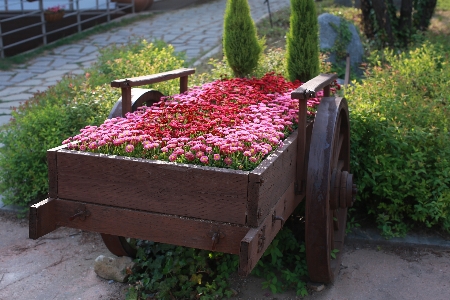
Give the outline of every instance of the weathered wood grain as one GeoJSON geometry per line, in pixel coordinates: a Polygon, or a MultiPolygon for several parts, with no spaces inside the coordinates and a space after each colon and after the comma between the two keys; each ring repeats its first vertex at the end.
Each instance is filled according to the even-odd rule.
{"type": "Polygon", "coordinates": [[[284,145],[270,155],[256,168],[249,173],[249,188],[248,209],[247,225],[257,228],[268,214],[270,210],[280,197],[284,194],[286,190],[295,180],[297,157],[297,140],[298,134],[296,130],[284,141],[284,145]]]}
{"type": "Polygon", "coordinates": [[[29,224],[29,238],[36,239],[45,235],[57,229],[55,213],[55,202],[50,199],[46,199],[30,207],[29,224]]]}
{"type": "Polygon", "coordinates": [[[281,228],[281,221],[277,220],[274,221],[273,216],[281,217],[286,221],[300,202],[301,202],[302,198],[295,194],[294,184],[293,181],[285,192],[278,200],[269,213],[257,228],[251,228],[241,242],[240,253],[240,260],[239,273],[242,277],[248,275],[253,269],[265,251],[281,228]]]}
{"type": "Polygon", "coordinates": [[[66,148],[66,147],[67,146],[63,145],[47,150],[46,156],[47,155],[48,174],[49,188],[49,197],[53,198],[57,197],[57,151],[66,148]]]}
{"type": "Polygon", "coordinates": [[[176,70],[149,75],[122,79],[115,80],[111,82],[111,87],[119,87],[117,88],[132,87],[139,86],[156,83],[182,77],[186,77],[190,75],[195,73],[195,69],[189,68],[181,68],[176,70]]]}
{"type": "Polygon", "coordinates": [[[308,81],[295,90],[291,94],[292,99],[307,99],[315,97],[315,93],[323,89],[327,86],[329,86],[332,82],[338,78],[337,74],[321,74],[308,81]]]}
{"type": "Polygon", "coordinates": [[[61,226],[96,232],[171,244],[208,250],[212,250],[212,235],[217,232],[221,233],[221,238],[213,250],[232,254],[239,254],[240,243],[248,231],[248,227],[216,222],[211,222],[189,218],[184,218],[177,216],[160,214],[123,208],[113,207],[67,200],[65,199],[54,199],[55,205],[55,212],[54,217],[58,225],[61,226]],[[90,214],[83,220],[76,218],[71,221],[69,219],[79,208],[81,204],[90,214]]]}
{"type": "Polygon", "coordinates": [[[66,150],[61,150],[57,152],[58,194],[59,198],[126,208],[191,217],[207,220],[245,225],[247,200],[248,172],[183,164],[89,153],[66,150]]]}

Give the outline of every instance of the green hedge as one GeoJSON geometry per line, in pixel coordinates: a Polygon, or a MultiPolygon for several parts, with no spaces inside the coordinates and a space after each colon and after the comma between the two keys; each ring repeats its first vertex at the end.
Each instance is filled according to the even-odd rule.
{"type": "Polygon", "coordinates": [[[359,191],[357,208],[361,214],[367,213],[374,216],[379,227],[386,237],[403,236],[413,225],[430,227],[439,226],[448,231],[450,230],[450,95],[450,66],[448,62],[448,55],[444,49],[425,43],[420,47],[407,53],[396,55],[389,51],[376,53],[371,57],[375,64],[365,80],[346,91],[351,111],[351,138],[352,170],[355,175],[359,191]]]}

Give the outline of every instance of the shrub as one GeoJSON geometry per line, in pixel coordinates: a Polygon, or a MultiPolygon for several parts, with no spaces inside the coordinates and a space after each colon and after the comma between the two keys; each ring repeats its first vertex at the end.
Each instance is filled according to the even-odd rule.
{"type": "Polygon", "coordinates": [[[291,0],[290,30],[287,35],[286,53],[288,78],[292,81],[297,79],[303,82],[307,81],[318,75],[319,69],[319,32],[317,16],[313,0],[291,0]]]}
{"type": "MultiPolygon", "coordinates": [[[[120,89],[114,89],[109,86],[109,82],[115,79],[152,74],[182,67],[184,62],[180,55],[174,53],[173,47],[159,42],[153,44],[144,41],[124,47],[114,47],[104,50],[99,62],[86,72],[86,76],[72,77],[65,77],[56,85],[43,92],[36,95],[12,112],[12,121],[3,126],[0,132],[0,141],[4,146],[0,148],[0,190],[5,204],[13,204],[25,207],[29,204],[44,199],[48,191],[46,151],[51,148],[59,146],[66,137],[76,134],[79,130],[87,125],[99,125],[106,119],[113,105],[120,97],[121,93],[120,89]]],[[[164,93],[176,93],[180,90],[178,81],[173,81],[153,85],[164,93]]]]}
{"type": "Polygon", "coordinates": [[[235,77],[244,77],[250,74],[256,67],[264,44],[264,40],[259,41],[256,32],[256,28],[250,14],[250,9],[247,0],[228,0],[225,13],[224,20],[223,47],[224,53],[227,58],[227,62],[233,71],[235,77]]]}
{"type": "Polygon", "coordinates": [[[426,43],[420,47],[407,53],[396,55],[389,51],[375,53],[372,58],[377,62],[364,82],[349,89],[347,95],[351,111],[351,139],[352,167],[358,186],[358,208],[374,216],[384,235],[388,237],[404,235],[413,223],[429,227],[439,226],[448,231],[450,230],[450,99],[448,92],[450,85],[450,66],[444,50],[426,43]],[[381,58],[387,63],[382,65],[381,58]]]}
{"type": "Polygon", "coordinates": [[[174,299],[220,299],[229,298],[233,293],[228,284],[227,280],[230,274],[237,270],[238,262],[238,256],[202,250],[146,241],[139,241],[136,262],[140,269],[129,277],[129,281],[132,285],[128,293],[137,296],[136,299],[174,299]]]}

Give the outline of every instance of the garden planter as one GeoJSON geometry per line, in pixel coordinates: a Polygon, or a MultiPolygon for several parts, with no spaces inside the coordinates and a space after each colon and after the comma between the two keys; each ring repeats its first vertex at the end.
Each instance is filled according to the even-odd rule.
{"type": "MultiPolygon", "coordinates": [[[[333,282],[339,269],[345,231],[347,207],[352,206],[355,189],[352,176],[349,172],[349,130],[347,102],[342,98],[323,97],[314,121],[307,121],[307,99],[323,89],[326,97],[329,93],[329,85],[337,76],[320,75],[291,93],[293,99],[299,99],[299,128],[283,141],[283,145],[270,154],[253,171],[245,171],[94,153],[70,150],[64,145],[47,151],[49,178],[49,198],[30,208],[30,238],[37,239],[61,226],[99,232],[110,251],[117,255],[133,255],[124,244],[124,237],[135,238],[240,255],[239,271],[242,276],[249,274],[283,225],[300,202],[306,198],[306,245],[309,271],[311,280],[321,282],[333,282]],[[331,252],[339,249],[334,260],[330,262],[331,252]]],[[[184,91],[187,86],[187,75],[194,73],[189,68],[165,73],[113,81],[111,86],[122,88],[122,115],[132,110],[134,99],[130,88],[180,77],[180,90],[184,91]]],[[[138,92],[140,98],[146,95],[138,92]]]]}
{"type": "Polygon", "coordinates": [[[46,22],[57,22],[63,19],[65,12],[63,11],[59,11],[61,12],[44,12],[44,18],[46,22]]]}

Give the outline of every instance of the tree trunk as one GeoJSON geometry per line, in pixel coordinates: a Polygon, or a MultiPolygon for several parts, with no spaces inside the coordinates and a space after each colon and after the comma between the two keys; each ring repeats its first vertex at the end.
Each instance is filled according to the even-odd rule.
{"type": "Polygon", "coordinates": [[[360,0],[360,5],[362,13],[362,22],[364,34],[369,38],[373,38],[374,36],[374,32],[373,23],[370,15],[371,15],[372,6],[370,0],[360,0]]]}
{"type": "MultiPolygon", "coordinates": [[[[392,22],[391,17],[388,10],[388,6],[386,5],[384,0],[373,0],[372,2],[373,8],[375,12],[376,20],[380,29],[384,31],[386,35],[387,41],[389,43],[389,47],[393,45],[395,41],[393,33],[392,22]]],[[[389,5],[392,4],[393,6],[392,0],[385,1],[387,2],[391,2],[387,4],[389,5]]]]}

